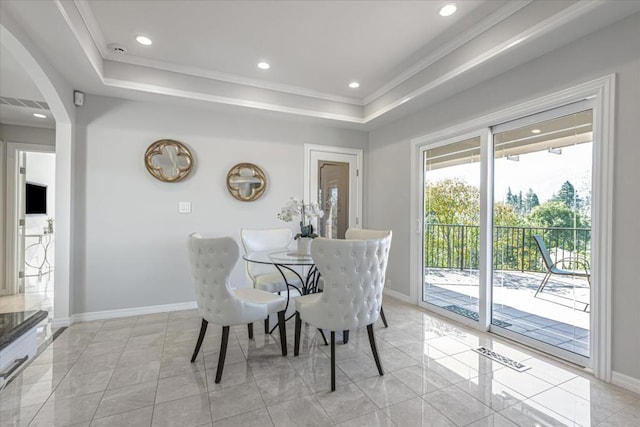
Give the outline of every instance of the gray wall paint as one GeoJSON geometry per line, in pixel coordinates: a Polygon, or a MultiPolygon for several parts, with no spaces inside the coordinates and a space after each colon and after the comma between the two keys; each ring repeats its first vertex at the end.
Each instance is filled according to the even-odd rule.
{"type": "Polygon", "coordinates": [[[612,300],[613,304],[613,370],[640,380],[640,328],[640,263],[637,258],[640,251],[640,222],[637,215],[640,210],[640,192],[636,189],[640,179],[640,76],[640,44],[631,42],[640,39],[640,13],[635,15],[512,70],[434,106],[371,132],[368,157],[369,173],[368,225],[375,228],[391,228],[394,232],[393,248],[387,274],[390,289],[409,295],[410,286],[417,286],[409,282],[409,237],[415,226],[410,214],[410,139],[461,123],[466,120],[486,114],[615,72],[617,77],[615,124],[613,266],[612,300]]]}
{"type": "Polygon", "coordinates": [[[55,144],[55,129],[50,129],[11,125],[5,124],[0,124],[0,139],[6,142],[23,143],[38,144],[54,146],[55,144]]]}
{"type": "MultiPolygon", "coordinates": [[[[291,196],[303,197],[303,143],[331,145],[365,149],[368,143],[368,132],[334,128],[292,119],[286,120],[253,113],[238,114],[178,106],[172,103],[146,103],[87,95],[85,106],[77,110],[76,192],[74,313],[88,312],[194,301],[195,297],[188,270],[186,244],[188,234],[195,231],[207,234],[232,236],[238,240],[240,227],[290,227],[296,231],[297,223],[286,223],[276,219],[276,214],[291,196]],[[195,168],[185,182],[163,183],[152,177],[144,167],[143,154],[152,142],[165,138],[176,139],[190,147],[195,158],[195,168]],[[262,199],[251,203],[237,201],[226,190],[226,176],[229,169],[240,161],[258,164],[267,174],[268,186],[262,199]],[[178,201],[191,201],[192,214],[178,214],[178,201]]],[[[234,286],[245,286],[244,261],[239,261],[232,275],[234,286]]]]}

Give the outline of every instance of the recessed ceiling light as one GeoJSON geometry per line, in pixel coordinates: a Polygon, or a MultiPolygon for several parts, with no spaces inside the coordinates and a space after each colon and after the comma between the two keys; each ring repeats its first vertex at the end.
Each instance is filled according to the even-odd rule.
{"type": "Polygon", "coordinates": [[[541,132],[541,130],[539,129],[533,129],[532,128],[531,133],[536,134],[542,133],[541,132]]]}
{"type": "Polygon", "coordinates": [[[439,9],[439,15],[445,17],[451,16],[452,15],[456,12],[457,8],[455,4],[449,4],[445,5],[439,9]]]}
{"type": "Polygon", "coordinates": [[[136,39],[137,42],[143,45],[148,46],[152,44],[152,40],[149,38],[145,36],[137,36],[136,39]]]}
{"type": "Polygon", "coordinates": [[[360,84],[358,82],[354,81],[352,82],[350,82],[348,86],[353,89],[359,88],[360,84]]]}
{"type": "Polygon", "coordinates": [[[268,70],[270,68],[270,64],[266,62],[260,62],[257,64],[258,68],[259,68],[263,70],[268,70]]]}
{"type": "Polygon", "coordinates": [[[33,113],[33,115],[34,117],[43,119],[47,118],[47,116],[43,114],[39,113],[33,113]]]}

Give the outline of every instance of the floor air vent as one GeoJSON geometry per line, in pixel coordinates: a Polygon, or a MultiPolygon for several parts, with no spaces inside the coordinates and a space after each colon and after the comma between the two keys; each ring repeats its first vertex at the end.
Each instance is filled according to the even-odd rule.
{"type": "Polygon", "coordinates": [[[491,359],[497,362],[513,369],[520,372],[523,372],[531,368],[519,362],[494,351],[485,347],[477,347],[474,351],[491,359]]]}

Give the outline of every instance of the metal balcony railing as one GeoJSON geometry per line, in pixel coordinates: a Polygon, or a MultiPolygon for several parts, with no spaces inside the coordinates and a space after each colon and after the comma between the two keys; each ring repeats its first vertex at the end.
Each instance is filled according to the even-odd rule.
{"type": "MultiPolygon", "coordinates": [[[[493,264],[495,270],[526,271],[541,272],[546,271],[542,261],[541,255],[533,238],[534,235],[541,235],[546,244],[552,258],[557,260],[578,254],[590,259],[591,230],[587,228],[555,228],[504,226],[494,226],[493,239],[493,264]]],[[[475,269],[479,268],[480,246],[480,230],[478,225],[425,224],[424,253],[424,268],[475,269]]]]}

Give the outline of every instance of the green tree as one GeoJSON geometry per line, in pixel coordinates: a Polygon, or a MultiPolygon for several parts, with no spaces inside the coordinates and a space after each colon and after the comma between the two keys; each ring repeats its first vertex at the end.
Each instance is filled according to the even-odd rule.
{"type": "Polygon", "coordinates": [[[448,178],[432,183],[427,183],[425,190],[425,212],[427,215],[427,222],[435,224],[446,224],[475,225],[479,224],[479,207],[480,193],[479,188],[468,184],[465,180],[458,178],[448,178]]]}
{"type": "Polygon", "coordinates": [[[493,222],[495,226],[518,226],[521,222],[520,217],[511,204],[498,202],[494,204],[493,222]]]}
{"type": "Polygon", "coordinates": [[[524,204],[524,210],[526,214],[530,213],[533,209],[534,208],[540,205],[538,197],[536,193],[530,188],[526,194],[525,197],[523,204],[524,204]]]}
{"type": "Polygon", "coordinates": [[[470,266],[477,267],[478,260],[480,192],[478,188],[459,178],[448,178],[435,182],[428,182],[425,187],[425,237],[424,244],[425,266],[445,268],[464,268],[470,266]]]}
{"type": "Polygon", "coordinates": [[[534,208],[528,217],[528,221],[532,226],[550,228],[579,228],[583,227],[583,222],[580,215],[569,207],[564,202],[558,201],[549,201],[534,208]]]}
{"type": "Polygon", "coordinates": [[[553,201],[561,202],[570,209],[577,210],[580,205],[580,199],[572,183],[566,180],[562,185],[558,193],[554,194],[550,200],[553,201]]]}

